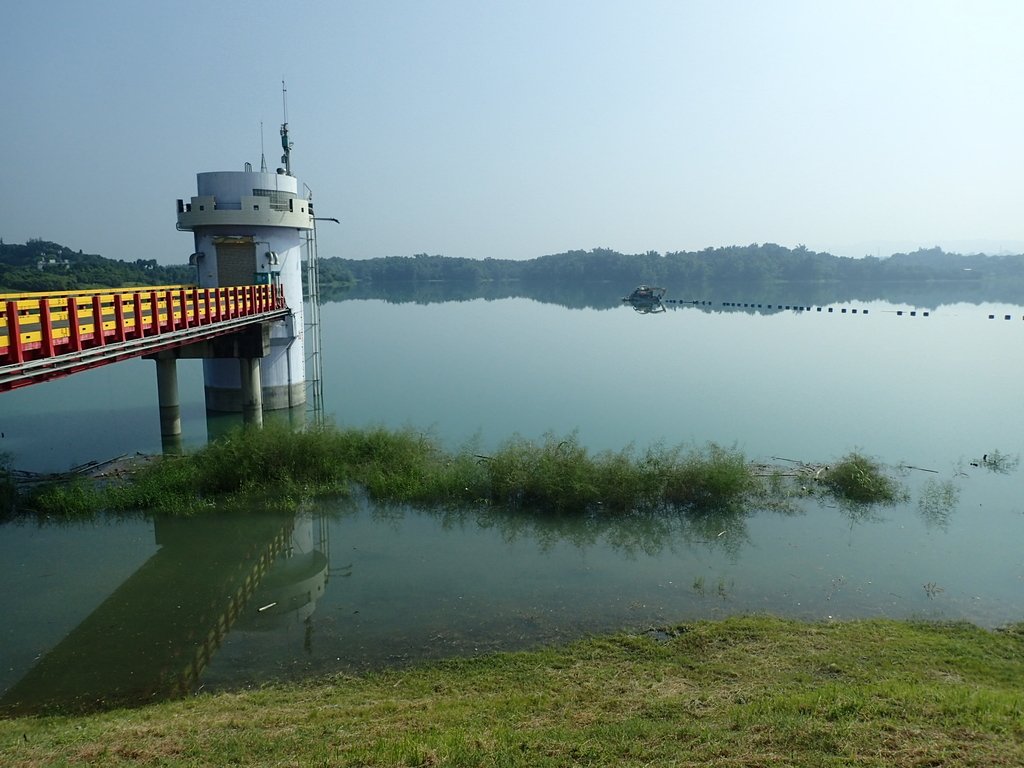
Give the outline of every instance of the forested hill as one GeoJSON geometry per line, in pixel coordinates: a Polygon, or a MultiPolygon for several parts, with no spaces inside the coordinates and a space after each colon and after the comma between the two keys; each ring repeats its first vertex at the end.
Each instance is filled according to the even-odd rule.
{"type": "Polygon", "coordinates": [[[0,242],[0,292],[64,291],[104,287],[129,287],[133,286],[190,283],[195,282],[195,269],[187,266],[161,266],[154,260],[137,260],[132,262],[110,259],[94,254],[86,254],[52,242],[36,239],[24,244],[7,244],[0,242]]]}
{"type": "Polygon", "coordinates": [[[566,282],[611,281],[627,286],[636,282],[664,285],[696,285],[727,282],[859,282],[977,281],[987,279],[1024,278],[1024,255],[965,255],[946,253],[939,248],[923,249],[910,253],[897,253],[887,258],[847,258],[809,250],[802,246],[793,249],[769,243],[706,249],[696,252],[624,254],[608,249],[578,250],[526,260],[472,259],[425,255],[354,260],[337,258],[320,259],[321,285],[340,286],[354,282],[375,283],[446,281],[483,281],[566,282]]]}
{"type": "MultiPolygon", "coordinates": [[[[333,257],[320,259],[320,284],[327,293],[358,283],[369,285],[437,283],[517,282],[534,285],[566,285],[595,282],[612,282],[625,289],[636,283],[694,287],[729,282],[791,283],[800,282],[859,284],[948,282],[965,283],[1016,280],[1024,282],[1024,255],[959,255],[932,248],[886,257],[843,258],[798,247],[793,249],[769,243],[713,248],[695,252],[624,254],[605,248],[572,251],[525,260],[453,258],[425,254],[356,260],[333,257]]],[[[36,239],[22,245],[0,243],[0,292],[51,291],[195,282],[195,270],[187,265],[161,266],[154,260],[121,261],[76,251],[56,243],[36,239]]]]}

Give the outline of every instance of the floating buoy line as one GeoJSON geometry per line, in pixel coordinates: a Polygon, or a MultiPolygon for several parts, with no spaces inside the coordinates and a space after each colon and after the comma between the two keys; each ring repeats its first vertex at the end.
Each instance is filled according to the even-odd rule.
{"type": "MultiPolygon", "coordinates": [[[[687,307],[696,307],[736,309],[769,310],[774,312],[785,311],[800,313],[844,314],[865,316],[870,314],[869,308],[821,306],[811,306],[799,304],[770,304],[750,302],[717,302],[702,300],[662,299],[660,303],[676,308],[687,307]]],[[[876,311],[876,313],[893,314],[899,317],[929,317],[933,314],[931,310],[912,309],[885,309],[876,311]]],[[[1016,316],[1009,314],[1004,314],[1001,318],[1005,321],[1013,320],[1016,316]]],[[[997,315],[989,312],[988,319],[993,320],[997,319],[997,315]]],[[[1019,318],[1024,321],[1024,314],[1019,318]]]]}

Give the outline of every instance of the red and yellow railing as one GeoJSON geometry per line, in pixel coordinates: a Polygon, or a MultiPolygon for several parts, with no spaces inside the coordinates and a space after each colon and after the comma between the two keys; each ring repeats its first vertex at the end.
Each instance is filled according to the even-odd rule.
{"type": "Polygon", "coordinates": [[[210,288],[177,285],[100,291],[75,291],[58,294],[48,293],[0,294],[0,365],[14,365],[202,326],[212,326],[225,321],[260,315],[286,306],[281,288],[273,285],[253,285],[210,288]]]}

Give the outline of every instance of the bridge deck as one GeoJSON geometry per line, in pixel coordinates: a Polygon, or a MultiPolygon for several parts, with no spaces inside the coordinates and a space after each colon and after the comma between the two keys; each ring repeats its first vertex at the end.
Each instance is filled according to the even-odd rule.
{"type": "Polygon", "coordinates": [[[0,295],[0,393],[91,368],[235,332],[248,324],[280,318],[289,313],[280,287],[271,285],[251,285],[204,289],[192,286],[160,286],[115,290],[0,295]]]}

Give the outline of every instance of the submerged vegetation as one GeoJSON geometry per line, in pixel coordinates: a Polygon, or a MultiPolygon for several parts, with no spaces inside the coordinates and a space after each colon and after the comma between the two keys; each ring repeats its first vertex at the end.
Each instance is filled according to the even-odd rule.
{"type": "Polygon", "coordinates": [[[20,717],[0,721],[0,762],[7,766],[143,764],[169,766],[231,765],[466,766],[660,765],[797,766],[1018,766],[1024,764],[1024,626],[993,632],[962,624],[930,624],[882,620],[810,624],[761,616],[682,624],[648,632],[587,639],[568,646],[447,661],[368,674],[209,695],[81,716],[20,717]]]}
{"type": "MultiPolygon", "coordinates": [[[[126,513],[149,511],[164,514],[191,515],[226,501],[253,498],[276,505],[291,504],[315,496],[345,494],[358,486],[374,501],[455,507],[487,505],[552,513],[611,515],[673,511],[708,514],[754,506],[775,506],[806,491],[786,483],[777,471],[765,478],[739,451],[712,444],[697,449],[656,444],[640,452],[631,446],[619,451],[590,452],[574,434],[563,437],[548,435],[540,442],[514,437],[486,456],[471,447],[455,452],[444,451],[431,437],[412,430],[364,429],[321,427],[300,431],[271,427],[239,430],[188,455],[158,457],[131,468],[123,480],[77,477],[68,482],[49,482],[17,494],[7,506],[21,512],[68,518],[99,512],[126,513]]],[[[893,503],[901,498],[901,488],[877,463],[853,453],[819,475],[823,492],[859,504],[893,503]]],[[[6,482],[0,471],[0,492],[11,484],[6,482]]]]}

